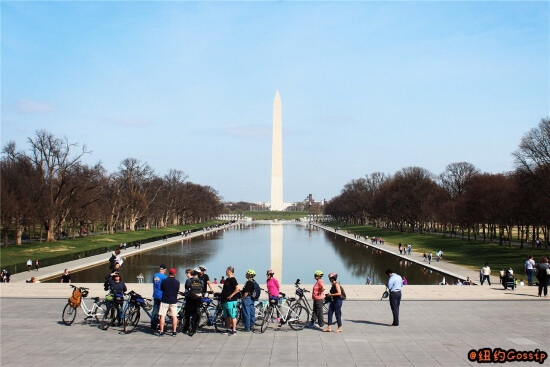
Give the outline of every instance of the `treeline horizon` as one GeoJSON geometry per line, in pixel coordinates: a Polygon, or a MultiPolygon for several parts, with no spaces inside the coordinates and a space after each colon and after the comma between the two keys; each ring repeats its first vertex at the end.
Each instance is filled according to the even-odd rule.
{"type": "Polygon", "coordinates": [[[9,232],[19,246],[23,237],[43,239],[44,232],[46,241],[53,241],[57,238],[88,234],[92,231],[103,230],[113,234],[116,230],[131,231],[141,228],[165,227],[169,225],[180,225],[210,220],[224,211],[221,199],[217,191],[211,187],[197,184],[187,181],[188,176],[181,170],[171,169],[163,176],[158,176],[148,163],[130,157],[122,160],[116,172],[108,173],[101,163],[91,166],[82,162],[82,157],[89,153],[85,146],[80,147],[64,138],[58,138],[45,130],[37,130],[34,137],[29,137],[30,151],[19,151],[12,140],[3,147],[0,165],[2,242],[6,247],[9,242],[9,232]]]}
{"type": "Polygon", "coordinates": [[[405,167],[392,175],[376,172],[351,181],[345,185],[340,194],[329,201],[323,213],[329,214],[342,223],[363,225],[370,224],[402,231],[419,232],[429,231],[448,233],[477,240],[479,236],[493,244],[497,239],[500,245],[507,241],[510,246],[514,233],[522,248],[525,242],[533,242],[540,238],[548,242],[550,219],[550,118],[543,118],[537,126],[526,133],[521,139],[518,149],[512,153],[515,169],[504,173],[484,173],[468,162],[449,163],[444,172],[436,176],[422,167],[405,167]]]}

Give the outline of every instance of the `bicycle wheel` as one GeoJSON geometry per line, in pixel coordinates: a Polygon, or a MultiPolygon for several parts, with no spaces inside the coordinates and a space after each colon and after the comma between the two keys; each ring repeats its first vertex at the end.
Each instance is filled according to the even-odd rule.
{"type": "Polygon", "coordinates": [[[308,320],[308,313],[307,309],[303,306],[298,304],[296,304],[291,307],[287,317],[289,318],[287,322],[292,329],[297,330],[302,330],[305,326],[308,320]]]}
{"type": "Polygon", "coordinates": [[[225,318],[221,309],[220,308],[218,312],[214,317],[214,325],[215,331],[220,333],[224,332],[226,328],[225,319],[225,318]]]}
{"type": "Polygon", "coordinates": [[[255,325],[257,326],[261,326],[264,316],[265,310],[266,312],[267,307],[264,308],[264,303],[262,302],[257,303],[254,308],[255,314],[255,325]]]}
{"type": "Polygon", "coordinates": [[[63,323],[66,325],[71,325],[74,321],[76,316],[77,310],[77,309],[73,307],[68,303],[67,303],[63,310],[62,317],[63,323]]]}
{"type": "Polygon", "coordinates": [[[100,301],[97,305],[97,307],[95,310],[94,316],[97,322],[100,323],[102,322],[103,316],[107,311],[107,307],[104,301],[100,301]]]}
{"type": "Polygon", "coordinates": [[[260,332],[263,333],[264,333],[268,326],[268,325],[271,321],[272,316],[273,312],[273,308],[270,306],[268,306],[265,311],[264,315],[260,328],[260,332]]]}
{"type": "Polygon", "coordinates": [[[112,306],[104,313],[101,323],[100,328],[103,330],[107,330],[112,324],[113,326],[116,316],[116,308],[112,306]]]}
{"type": "Polygon", "coordinates": [[[131,305],[129,309],[127,309],[123,319],[124,319],[124,332],[127,334],[132,332],[139,322],[140,316],[140,307],[135,305],[131,305]]]}

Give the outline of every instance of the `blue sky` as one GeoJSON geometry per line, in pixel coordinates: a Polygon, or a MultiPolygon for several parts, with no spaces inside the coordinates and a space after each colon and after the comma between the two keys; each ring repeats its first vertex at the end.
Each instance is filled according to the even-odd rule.
{"type": "Polygon", "coordinates": [[[93,152],[85,157],[86,164],[101,161],[109,172],[115,172],[124,158],[132,157],[149,163],[160,176],[172,168],[184,171],[192,182],[212,186],[227,201],[270,201],[272,103],[279,89],[283,108],[284,202],[303,200],[310,192],[317,200],[334,198],[347,182],[377,171],[392,174],[407,166],[420,166],[437,175],[450,163],[467,161],[485,172],[506,172],[513,169],[512,155],[524,134],[549,115],[550,2],[285,2],[1,2],[1,144],[14,140],[20,149],[29,150],[27,139],[40,129],[85,145],[93,152]]]}

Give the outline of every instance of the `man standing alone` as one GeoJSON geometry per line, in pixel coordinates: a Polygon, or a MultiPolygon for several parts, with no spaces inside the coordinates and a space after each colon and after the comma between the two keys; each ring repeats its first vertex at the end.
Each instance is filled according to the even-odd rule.
{"type": "Polygon", "coordinates": [[[169,277],[162,281],[161,285],[162,295],[161,303],[159,311],[160,319],[160,328],[159,337],[164,335],[165,318],[168,310],[170,310],[172,318],[172,328],[173,326],[172,336],[177,336],[177,297],[180,287],[180,282],[175,278],[176,270],[174,267],[169,270],[169,277]]]}
{"type": "Polygon", "coordinates": [[[490,285],[491,285],[490,278],[491,269],[490,268],[488,264],[489,263],[485,263],[484,267],[481,268],[482,279],[481,280],[481,285],[483,285],[485,281],[486,279],[488,283],[490,285]]]}
{"type": "Polygon", "coordinates": [[[533,283],[533,278],[535,270],[535,262],[533,259],[533,255],[529,255],[528,258],[525,263],[525,272],[527,276],[528,280],[528,284],[530,287],[533,283]]]}
{"type": "Polygon", "coordinates": [[[167,278],[166,274],[166,265],[162,264],[160,266],[159,272],[153,276],[153,297],[154,303],[152,312],[151,325],[151,329],[156,330],[158,322],[158,316],[157,318],[162,297],[161,284],[163,280],[167,278]]]}
{"type": "Polygon", "coordinates": [[[394,273],[391,269],[387,269],[385,273],[389,276],[388,284],[386,285],[389,291],[389,301],[393,316],[393,322],[391,326],[399,326],[399,310],[401,298],[401,291],[403,283],[402,277],[394,273]]]}

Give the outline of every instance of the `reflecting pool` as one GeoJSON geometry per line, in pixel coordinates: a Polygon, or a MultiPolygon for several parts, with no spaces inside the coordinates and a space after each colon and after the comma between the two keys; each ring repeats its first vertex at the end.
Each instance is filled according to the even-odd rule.
{"type": "MultiPolygon", "coordinates": [[[[329,272],[337,272],[339,281],[343,284],[364,284],[368,275],[372,278],[374,284],[383,284],[388,280],[384,270],[390,268],[399,274],[406,277],[410,284],[435,285],[441,282],[443,275],[449,283],[457,279],[439,273],[357,242],[300,222],[285,222],[263,223],[254,222],[225,229],[203,236],[185,240],[158,248],[129,257],[125,257],[121,270],[124,281],[132,283],[137,281],[137,277],[141,272],[148,284],[161,263],[178,270],[177,279],[184,279],[185,269],[205,265],[212,282],[216,277],[219,282],[229,265],[234,266],[237,280],[244,283],[246,270],[252,267],[257,273],[257,281],[264,283],[266,269],[274,269],[276,278],[283,284],[291,284],[299,277],[305,285],[314,283],[313,274],[316,270],[322,270],[325,274],[325,283],[329,272]]],[[[105,275],[109,272],[107,260],[111,254],[105,254],[106,264],[71,273],[72,282],[103,282],[105,275]]],[[[51,280],[59,282],[60,278],[51,280]]]]}

